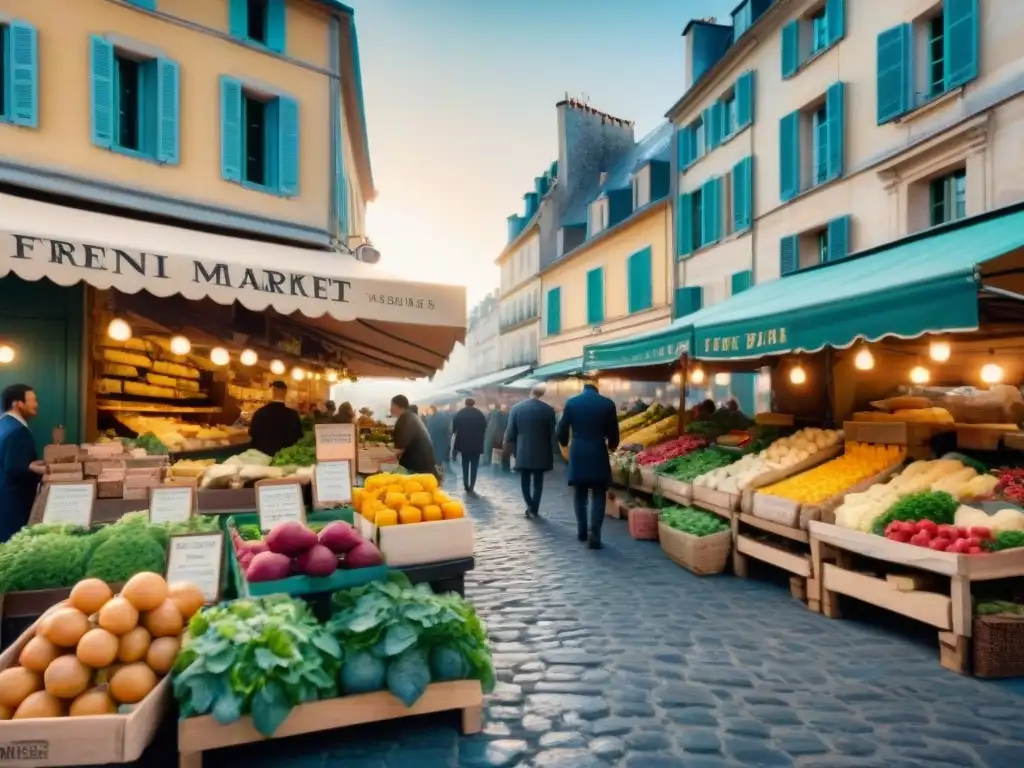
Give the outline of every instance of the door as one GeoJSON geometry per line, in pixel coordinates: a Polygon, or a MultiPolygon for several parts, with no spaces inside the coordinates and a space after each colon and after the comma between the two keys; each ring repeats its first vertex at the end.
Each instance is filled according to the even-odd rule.
{"type": "Polygon", "coordinates": [[[78,417],[67,412],[67,404],[77,397],[77,393],[68,393],[68,362],[67,323],[55,320],[3,319],[0,323],[5,341],[15,348],[17,356],[12,364],[0,366],[0,390],[17,383],[25,384],[33,388],[39,400],[39,414],[29,425],[34,436],[41,456],[42,448],[52,442],[52,429],[60,424],[66,426],[69,441],[74,440],[77,433],[77,424],[68,422],[78,417]]]}

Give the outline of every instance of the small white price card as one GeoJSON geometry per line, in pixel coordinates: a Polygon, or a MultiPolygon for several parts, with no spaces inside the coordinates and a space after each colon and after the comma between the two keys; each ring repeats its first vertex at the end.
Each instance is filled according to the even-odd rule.
{"type": "Polygon", "coordinates": [[[91,522],[96,492],[96,487],[94,483],[58,483],[50,483],[47,488],[47,495],[43,515],[43,522],[50,524],[71,524],[88,528],[91,522]]]}
{"type": "Polygon", "coordinates": [[[218,603],[221,597],[224,550],[224,533],[212,533],[186,534],[169,537],[166,573],[167,583],[182,582],[190,582],[200,588],[207,604],[218,603]]]}
{"type": "Polygon", "coordinates": [[[354,461],[356,457],[356,437],[355,424],[317,424],[315,428],[316,456],[317,461],[349,460],[354,461]]]}
{"type": "Polygon", "coordinates": [[[351,461],[344,460],[318,463],[315,467],[314,474],[315,491],[319,503],[332,503],[347,504],[352,501],[351,461]]]}
{"type": "Polygon", "coordinates": [[[305,504],[303,499],[301,485],[296,482],[276,483],[272,481],[262,481],[256,484],[257,506],[261,530],[268,531],[281,522],[292,520],[305,521],[305,504]]]}
{"type": "Polygon", "coordinates": [[[196,494],[195,488],[188,486],[170,486],[172,487],[151,488],[149,505],[150,521],[155,524],[166,523],[180,523],[187,522],[194,513],[196,494]]]}

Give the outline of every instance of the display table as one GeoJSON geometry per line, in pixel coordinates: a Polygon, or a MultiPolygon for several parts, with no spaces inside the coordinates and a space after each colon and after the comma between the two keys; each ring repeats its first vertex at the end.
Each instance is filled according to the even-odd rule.
{"type": "Polygon", "coordinates": [[[435,593],[454,592],[465,598],[464,576],[467,572],[475,569],[475,557],[466,558],[435,563],[406,566],[396,569],[402,571],[414,584],[429,583],[435,593]]]}

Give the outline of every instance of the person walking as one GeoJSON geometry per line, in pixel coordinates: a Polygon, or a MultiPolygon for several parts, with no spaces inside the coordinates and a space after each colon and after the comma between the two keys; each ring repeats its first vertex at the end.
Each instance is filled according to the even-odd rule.
{"type": "Polygon", "coordinates": [[[590,549],[601,549],[601,529],[603,522],[607,489],[611,482],[610,452],[617,449],[620,438],[616,409],[613,401],[599,393],[596,384],[587,381],[582,392],[567,401],[557,430],[559,444],[569,449],[568,483],[574,488],[574,505],[577,522],[578,540],[587,542],[590,549]]]}
{"type": "Polygon", "coordinates": [[[295,445],[303,436],[302,422],[299,413],[286,405],[288,387],[282,380],[272,382],[270,390],[271,401],[256,411],[252,418],[249,433],[252,448],[272,457],[280,450],[295,445]]]}
{"type": "Polygon", "coordinates": [[[504,438],[507,453],[515,457],[515,470],[520,473],[523,497],[526,504],[525,517],[538,517],[545,472],[553,470],[553,448],[556,425],[555,409],[541,399],[547,390],[542,382],[532,388],[530,398],[517,403],[511,408],[508,425],[504,438]]]}
{"type": "Polygon", "coordinates": [[[39,467],[35,442],[27,423],[38,414],[38,401],[35,393],[29,385],[15,384],[4,389],[2,395],[0,422],[0,543],[6,542],[28,522],[40,481],[40,474],[46,470],[39,467]]]}
{"type": "Polygon", "coordinates": [[[484,439],[488,426],[488,419],[475,405],[474,398],[466,398],[464,407],[455,416],[452,421],[453,447],[452,455],[462,454],[463,481],[464,489],[467,493],[474,493],[481,455],[484,451],[484,439]]]}
{"type": "Polygon", "coordinates": [[[446,466],[450,464],[452,429],[452,420],[447,411],[447,405],[440,408],[435,406],[430,408],[430,416],[427,426],[434,449],[435,455],[439,462],[446,466]]]}

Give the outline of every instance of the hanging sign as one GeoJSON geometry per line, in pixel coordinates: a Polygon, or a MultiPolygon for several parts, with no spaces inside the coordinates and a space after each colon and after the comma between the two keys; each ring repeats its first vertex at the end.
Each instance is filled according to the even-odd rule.
{"type": "Polygon", "coordinates": [[[318,463],[314,468],[313,483],[314,503],[316,507],[349,504],[352,500],[352,462],[345,460],[318,463]]]}
{"type": "Polygon", "coordinates": [[[291,520],[305,521],[305,504],[303,498],[301,484],[293,480],[264,480],[256,483],[256,502],[261,531],[267,532],[279,523],[291,520]]]}
{"type": "Polygon", "coordinates": [[[196,513],[197,501],[197,493],[194,486],[166,486],[150,488],[149,509],[150,521],[155,524],[166,523],[181,523],[186,522],[196,513]]]}
{"type": "Polygon", "coordinates": [[[220,601],[222,593],[222,579],[224,560],[224,535],[221,531],[214,533],[199,533],[171,536],[168,541],[167,564],[165,574],[168,583],[181,582],[189,582],[201,588],[206,604],[214,604],[220,601]]]}
{"type": "Polygon", "coordinates": [[[95,481],[77,482],[58,482],[47,483],[45,503],[42,522],[48,524],[70,524],[87,528],[91,523],[97,489],[95,481]]]}

